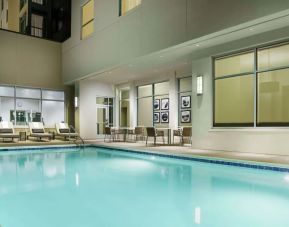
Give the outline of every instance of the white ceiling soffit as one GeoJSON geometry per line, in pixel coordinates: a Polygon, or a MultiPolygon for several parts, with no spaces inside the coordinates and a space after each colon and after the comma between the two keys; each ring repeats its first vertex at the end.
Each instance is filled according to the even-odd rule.
{"type": "Polygon", "coordinates": [[[192,53],[211,47],[238,40],[270,31],[276,30],[281,28],[288,27],[289,23],[289,10],[285,10],[280,12],[232,27],[192,40],[186,42],[148,55],[133,59],[131,62],[113,67],[99,72],[88,75],[81,79],[90,79],[117,84],[123,83],[134,80],[141,79],[145,77],[156,75],[167,71],[190,66],[190,57],[192,53]]]}

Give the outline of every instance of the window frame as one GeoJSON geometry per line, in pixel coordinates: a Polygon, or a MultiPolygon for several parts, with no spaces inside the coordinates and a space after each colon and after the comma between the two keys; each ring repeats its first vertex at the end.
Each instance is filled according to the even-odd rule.
{"type": "Polygon", "coordinates": [[[212,73],[212,91],[213,89],[212,95],[213,100],[212,104],[213,104],[212,128],[220,129],[241,128],[247,129],[274,128],[289,128],[289,123],[273,123],[275,122],[258,124],[258,74],[266,72],[275,71],[285,69],[289,69],[289,65],[285,66],[278,67],[274,67],[266,69],[258,70],[258,50],[268,49],[280,46],[284,46],[289,44],[289,40],[287,39],[285,40],[263,44],[252,47],[230,52],[217,55],[211,57],[212,73]],[[253,125],[247,125],[247,126],[242,123],[241,124],[235,123],[223,123],[225,124],[220,123],[216,125],[215,120],[215,97],[216,99],[215,81],[224,78],[231,78],[239,76],[251,75],[252,73],[253,77],[254,99],[254,114],[253,125]],[[244,54],[249,52],[254,52],[254,65],[253,72],[249,72],[237,74],[221,76],[216,78],[215,75],[215,64],[217,59],[244,54]]]}
{"type": "Polygon", "coordinates": [[[140,4],[139,4],[127,11],[123,13],[122,10],[122,2],[125,0],[119,0],[119,17],[121,17],[132,11],[136,9],[142,4],[142,0],[140,0],[140,4]]]}
{"type": "MultiPolygon", "coordinates": [[[[84,24],[83,23],[83,9],[86,5],[92,1],[93,1],[95,0],[88,0],[83,4],[81,6],[81,11],[80,16],[81,14],[81,20],[80,20],[81,22],[80,37],[81,40],[84,40],[88,38],[92,35],[94,31],[92,33],[85,37],[83,37],[83,28],[89,24],[93,22],[94,22],[95,17],[94,17],[84,24]]],[[[93,7],[93,13],[95,13],[94,10],[95,2],[94,1],[93,7]]]]}

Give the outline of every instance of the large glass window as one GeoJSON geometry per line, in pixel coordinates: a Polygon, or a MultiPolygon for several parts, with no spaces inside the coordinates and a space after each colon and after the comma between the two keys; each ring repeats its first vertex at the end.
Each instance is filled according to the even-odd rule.
{"type": "Polygon", "coordinates": [[[119,106],[120,110],[120,126],[123,127],[129,127],[130,125],[130,107],[129,90],[127,89],[120,91],[120,102],[119,106]]]}
{"type": "Polygon", "coordinates": [[[187,77],[185,78],[181,78],[178,80],[179,90],[178,96],[179,102],[179,126],[191,126],[191,104],[192,84],[192,77],[187,77]]]}
{"type": "Polygon", "coordinates": [[[138,125],[141,126],[152,126],[153,124],[153,86],[151,83],[150,85],[140,86],[138,88],[138,125]]]}
{"type": "Polygon", "coordinates": [[[30,122],[43,122],[46,127],[54,127],[55,123],[61,122],[65,120],[64,117],[65,104],[64,99],[64,92],[62,91],[43,90],[34,88],[27,88],[8,86],[0,86],[0,119],[4,121],[10,121],[17,125],[26,125],[30,122]]]}
{"type": "Polygon", "coordinates": [[[143,126],[167,127],[169,123],[169,108],[170,110],[169,101],[169,82],[167,81],[165,82],[157,83],[138,87],[138,125],[143,126]]]}
{"type": "Polygon", "coordinates": [[[289,44],[286,45],[281,45],[259,49],[258,52],[258,72],[257,76],[258,86],[257,95],[258,99],[257,120],[257,126],[289,126],[289,102],[288,104],[289,96],[289,44]]]}
{"type": "Polygon", "coordinates": [[[168,81],[154,84],[154,98],[153,100],[154,104],[153,109],[154,111],[153,116],[154,126],[159,127],[168,127],[169,121],[169,111],[170,107],[169,96],[169,82],[168,81]]]}
{"type": "Polygon", "coordinates": [[[42,90],[42,120],[47,127],[54,127],[55,123],[63,122],[65,119],[65,112],[64,114],[65,106],[65,95],[63,91],[42,90]]]}
{"type": "Polygon", "coordinates": [[[84,39],[90,35],[94,32],[94,0],[89,0],[87,3],[82,6],[82,39],[84,39]]]}
{"type": "Polygon", "coordinates": [[[43,33],[44,17],[42,15],[32,14],[31,17],[31,35],[34,36],[39,37],[43,37],[43,33]]]}
{"type": "Polygon", "coordinates": [[[214,126],[254,126],[254,51],[250,52],[218,59],[215,60],[215,99],[214,122],[214,126]]]}
{"type": "Polygon", "coordinates": [[[127,12],[131,10],[141,4],[141,0],[120,0],[120,16],[125,14],[127,12]]]}
{"type": "Polygon", "coordinates": [[[237,55],[224,57],[219,59],[215,59],[215,87],[214,126],[289,126],[289,44],[279,44],[277,45],[264,47],[256,49],[246,53],[241,53],[237,55]]]}
{"type": "Polygon", "coordinates": [[[15,102],[14,97],[0,97],[0,120],[5,121],[10,121],[10,120],[15,118],[15,111],[14,113],[15,106],[14,108],[15,102]]]}

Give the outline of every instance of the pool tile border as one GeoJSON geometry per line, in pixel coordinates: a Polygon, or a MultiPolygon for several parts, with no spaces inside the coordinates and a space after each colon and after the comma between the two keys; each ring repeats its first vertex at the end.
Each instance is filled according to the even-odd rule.
{"type": "MultiPolygon", "coordinates": [[[[169,158],[181,160],[194,161],[198,162],[216,164],[220,165],[233,166],[245,168],[264,170],[274,171],[281,172],[289,172],[289,167],[276,166],[264,165],[260,163],[246,163],[244,162],[227,160],[214,158],[203,158],[199,156],[195,157],[181,155],[169,154],[160,153],[156,151],[150,152],[142,150],[132,149],[126,148],[112,147],[103,145],[93,144],[85,144],[84,147],[101,148],[109,150],[114,149],[123,152],[153,156],[169,158]]],[[[10,151],[37,150],[42,149],[40,150],[63,149],[67,149],[67,150],[78,147],[77,145],[44,145],[40,146],[6,147],[0,147],[0,153],[10,151]]]]}
{"type": "Polygon", "coordinates": [[[216,164],[220,165],[233,166],[245,168],[264,170],[274,171],[281,172],[288,172],[289,174],[289,166],[287,169],[287,167],[264,165],[260,163],[248,163],[237,161],[226,160],[222,160],[214,158],[191,157],[187,156],[179,155],[167,154],[156,152],[150,153],[152,152],[148,152],[141,150],[137,150],[122,148],[112,147],[101,145],[89,145],[86,147],[97,147],[107,149],[112,149],[130,153],[146,155],[150,155],[161,157],[177,159],[181,160],[194,161],[198,162],[216,164]]]}

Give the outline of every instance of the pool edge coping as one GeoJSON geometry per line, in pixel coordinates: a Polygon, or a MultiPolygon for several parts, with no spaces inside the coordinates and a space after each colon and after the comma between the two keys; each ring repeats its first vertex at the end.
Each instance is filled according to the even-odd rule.
{"type": "Polygon", "coordinates": [[[89,144],[88,147],[96,147],[109,149],[113,149],[125,152],[135,153],[136,154],[153,155],[161,157],[171,158],[185,160],[197,161],[197,162],[217,164],[221,165],[232,166],[236,166],[240,167],[253,169],[268,170],[282,172],[288,172],[289,174],[289,165],[265,162],[252,161],[248,160],[234,159],[204,156],[192,154],[189,155],[185,154],[180,154],[166,153],[161,151],[151,150],[150,151],[141,149],[133,148],[116,147],[107,145],[99,144],[89,144]]]}
{"type": "MultiPolygon", "coordinates": [[[[222,165],[229,166],[234,166],[252,169],[267,170],[275,171],[280,172],[289,172],[289,165],[283,164],[273,163],[267,162],[246,160],[225,158],[204,156],[200,155],[192,154],[180,154],[168,153],[161,151],[151,150],[147,150],[136,148],[122,147],[118,147],[101,144],[85,144],[84,147],[95,147],[107,149],[112,149],[124,152],[146,155],[152,155],[161,157],[170,158],[181,160],[194,161],[205,163],[209,163],[222,165]]],[[[79,146],[73,144],[66,144],[62,145],[55,145],[23,146],[0,147],[0,154],[3,152],[27,150],[49,150],[57,148],[60,149],[69,149],[74,148],[79,146]]]]}

